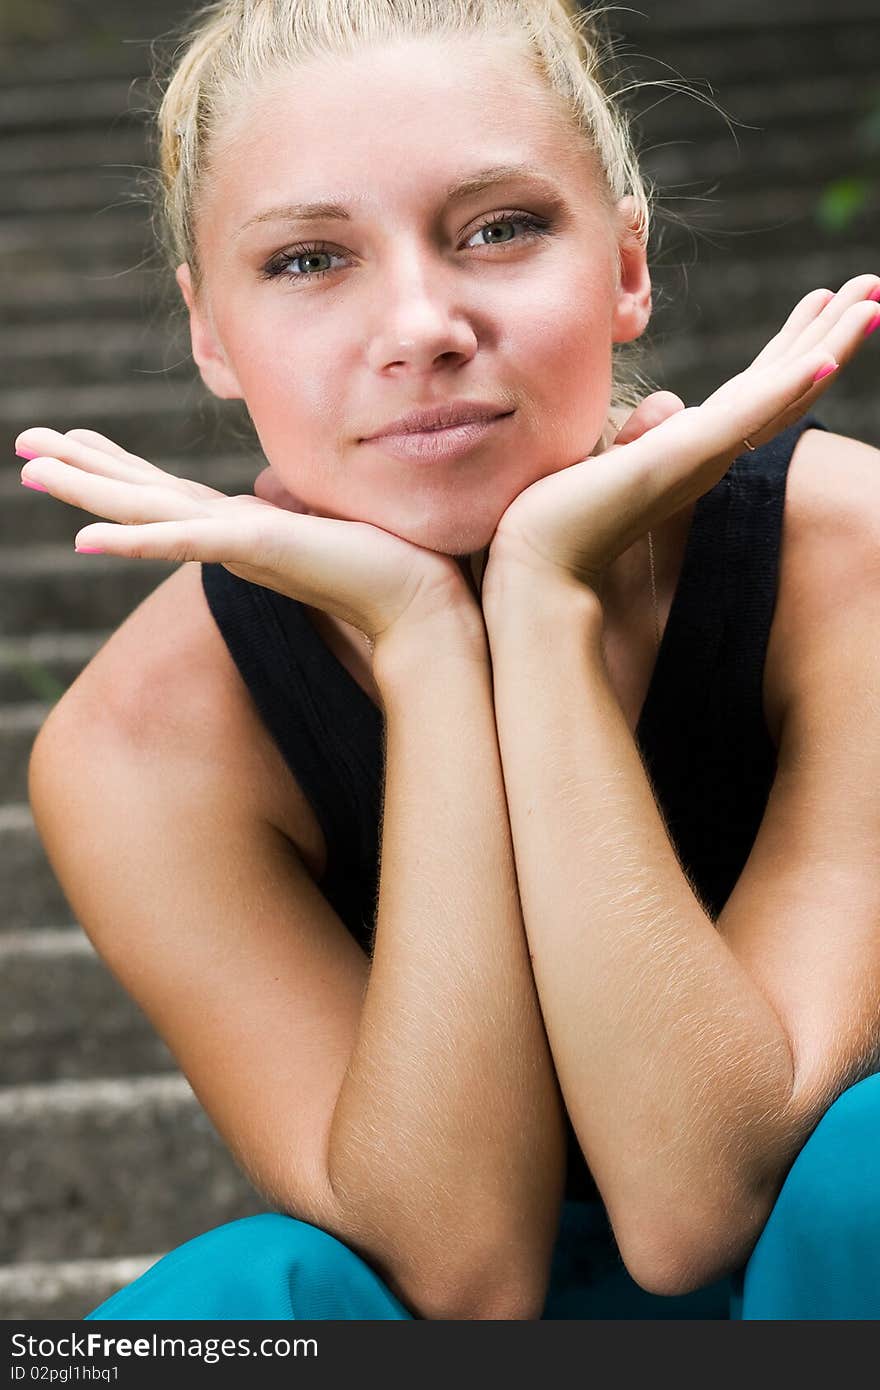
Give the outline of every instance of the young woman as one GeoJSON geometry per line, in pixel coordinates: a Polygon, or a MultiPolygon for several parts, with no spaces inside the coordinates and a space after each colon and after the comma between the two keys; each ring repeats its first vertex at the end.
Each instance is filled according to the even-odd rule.
{"type": "Polygon", "coordinates": [[[648,202],[625,124],[600,83],[598,38],[559,1],[224,0],[200,12],[159,109],[165,225],[201,376],[214,396],[244,400],[269,465],[254,496],[232,497],[173,475],[91,431],[30,427],[17,438],[23,480],[104,518],[76,536],[79,550],[183,562],[104,647],[47,719],[31,759],[31,805],[50,860],[85,931],[170,1045],[210,1117],[273,1210],[196,1236],[92,1312],[90,1318],[507,1318],[639,1316],[877,1316],[879,1205],[866,1158],[880,1137],[880,947],[878,654],[880,455],[866,444],[828,432],[809,412],[880,320],[876,272],[806,294],[756,359],[697,407],[661,390],[645,397],[623,354],[649,326],[648,202]]]}

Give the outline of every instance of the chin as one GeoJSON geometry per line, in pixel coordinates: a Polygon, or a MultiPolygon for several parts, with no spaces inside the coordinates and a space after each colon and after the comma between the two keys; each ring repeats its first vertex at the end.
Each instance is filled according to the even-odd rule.
{"type": "Polygon", "coordinates": [[[461,556],[479,551],[489,545],[497,527],[497,519],[482,522],[474,517],[440,524],[435,520],[426,522],[421,526],[409,526],[394,532],[412,543],[433,551],[451,556],[461,556]]]}

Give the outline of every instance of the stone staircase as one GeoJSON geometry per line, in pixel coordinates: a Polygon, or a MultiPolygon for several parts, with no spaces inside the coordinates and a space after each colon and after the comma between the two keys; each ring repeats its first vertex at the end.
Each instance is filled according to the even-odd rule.
{"type": "MultiPolygon", "coordinates": [[[[165,1045],[95,953],[48,867],[27,803],[27,766],[31,744],[49,710],[114,629],[172,568],[161,563],[75,556],[72,536],[91,516],[20,487],[13,437],[30,424],[96,428],[174,471],[231,491],[249,489],[263,462],[237,404],[208,402],[191,363],[185,332],[165,321],[145,206],[132,193],[137,166],[146,162],[142,102],[150,41],[179,17],[181,5],[156,0],[147,12],[133,0],[7,0],[0,24],[0,418],[9,458],[0,478],[0,995],[0,1318],[79,1318],[170,1249],[206,1229],[267,1208],[230,1157],[165,1045]]],[[[720,116],[699,100],[660,87],[640,93],[647,169],[657,182],[665,215],[656,251],[655,345],[645,364],[656,380],[695,403],[752,357],[804,292],[879,267],[880,149],[858,136],[879,98],[880,16],[875,0],[840,0],[831,13],[817,0],[742,0],[736,10],[725,0],[646,2],[649,19],[626,9],[617,18],[626,35],[633,70],[642,80],[711,79],[715,97],[737,122],[735,139],[720,116]],[[825,183],[872,169],[879,185],[858,216],[840,232],[824,231],[814,214],[825,183]]],[[[821,414],[830,426],[880,445],[876,350],[871,345],[824,400],[821,414]]]]}

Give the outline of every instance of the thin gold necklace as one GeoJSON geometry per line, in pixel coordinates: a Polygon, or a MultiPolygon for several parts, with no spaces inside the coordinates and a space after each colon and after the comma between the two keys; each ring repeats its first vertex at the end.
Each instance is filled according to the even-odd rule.
{"type": "Polygon", "coordinates": [[[651,587],[654,615],[656,648],[659,653],[661,643],[658,606],[656,590],[653,539],[650,529],[648,535],[649,558],[650,568],[651,587]]]}

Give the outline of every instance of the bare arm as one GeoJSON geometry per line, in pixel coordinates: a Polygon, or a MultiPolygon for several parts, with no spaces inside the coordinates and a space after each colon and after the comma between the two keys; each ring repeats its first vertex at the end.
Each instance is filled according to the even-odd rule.
{"type": "Polygon", "coordinates": [[[564,1183],[564,1134],[559,1093],[536,996],[521,915],[496,733],[487,642],[481,619],[447,611],[389,646],[378,645],[373,665],[386,713],[386,770],[379,901],[374,954],[357,1039],[336,1107],[330,1138],[329,1176],[338,1199],[369,1249],[406,1250],[417,1283],[433,1265],[439,1289],[456,1289],[465,1307],[480,1302],[481,1290],[513,1277],[514,1316],[540,1317],[564,1183]],[[467,1251],[473,1286],[468,1287],[460,1256],[467,1251]]]}
{"type": "Polygon", "coordinates": [[[321,857],[308,821],[290,808],[306,801],[290,777],[237,672],[203,598],[198,566],[184,565],[157,588],[106,644],[51,713],[36,741],[30,764],[30,800],[41,839],[74,913],[105,962],[164,1038],[211,1120],[254,1185],[276,1208],[327,1230],[363,1255],[417,1314],[432,1318],[540,1315],[564,1165],[558,1089],[537,1004],[516,892],[490,696],[484,633],[431,624],[410,644],[377,650],[376,673],[384,698],[389,747],[379,916],[374,963],[366,957],[315,884],[321,857]]]}
{"type": "Polygon", "coordinates": [[[676,858],[639,755],[609,680],[601,649],[601,606],[587,586],[542,591],[507,575],[506,608],[495,605],[487,618],[493,659],[498,725],[525,920],[549,1038],[567,1106],[631,1275],[646,1288],[661,1295],[689,1291],[740,1266],[757,1236],[763,1196],[759,1175],[792,1088],[792,1054],[780,1019],[750,974],[716,930],[676,858]],[[696,1251],[712,1250],[713,1266],[699,1269],[696,1251]]]}

